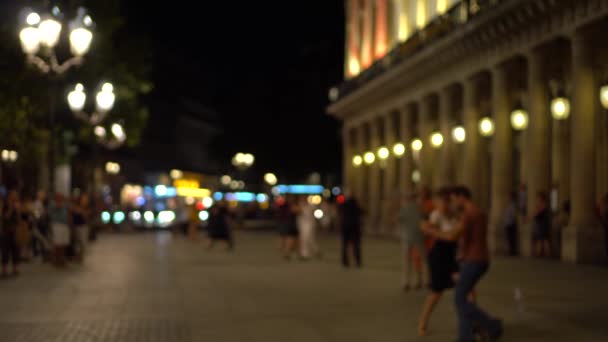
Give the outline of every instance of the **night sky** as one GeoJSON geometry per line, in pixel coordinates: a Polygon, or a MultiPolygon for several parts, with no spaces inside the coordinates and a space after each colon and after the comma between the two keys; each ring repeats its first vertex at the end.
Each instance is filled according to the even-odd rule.
{"type": "MultiPolygon", "coordinates": [[[[328,88],[340,82],[343,68],[344,23],[343,0],[279,1],[199,1],[195,6],[187,2],[146,2],[145,6],[135,1],[125,2],[127,31],[148,37],[152,43],[153,77],[155,89],[149,97],[152,104],[164,101],[171,102],[180,98],[192,99],[218,113],[224,133],[214,146],[214,152],[227,166],[231,157],[236,151],[252,152],[256,157],[257,172],[272,171],[295,180],[313,171],[340,173],[340,149],[339,124],[325,113],[328,88]]],[[[170,118],[174,113],[161,112],[151,105],[152,117],[170,118]]]]}

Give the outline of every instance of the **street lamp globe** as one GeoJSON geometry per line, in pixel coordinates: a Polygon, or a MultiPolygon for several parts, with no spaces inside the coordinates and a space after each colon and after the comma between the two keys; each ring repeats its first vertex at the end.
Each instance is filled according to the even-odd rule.
{"type": "Polygon", "coordinates": [[[528,113],[524,110],[520,108],[515,110],[511,113],[511,124],[513,128],[514,129],[519,131],[524,130],[527,128],[528,124],[528,113]]]}
{"type": "Polygon", "coordinates": [[[2,161],[7,161],[9,160],[9,156],[10,152],[7,150],[2,150],[1,155],[2,161]]]}
{"type": "Polygon", "coordinates": [[[411,147],[413,151],[420,151],[423,147],[423,142],[419,139],[414,139],[411,143],[411,147]]]}
{"type": "Polygon", "coordinates": [[[364,155],[364,162],[368,165],[369,165],[373,164],[375,160],[375,156],[373,152],[366,152],[364,155]]]}
{"type": "Polygon", "coordinates": [[[93,35],[91,31],[83,27],[79,27],[71,31],[69,38],[70,44],[70,50],[73,55],[80,57],[86,54],[89,50],[92,41],[93,35]]]}
{"type": "Polygon", "coordinates": [[[483,117],[479,122],[479,131],[481,135],[485,137],[489,137],[493,135],[495,128],[494,123],[492,119],[488,117],[483,117]]]}
{"type": "Polygon", "coordinates": [[[62,27],[61,23],[51,18],[49,18],[42,21],[38,26],[40,31],[41,37],[41,43],[45,46],[51,48],[55,47],[58,43],[62,27]]]}
{"type": "Polygon", "coordinates": [[[32,12],[28,14],[26,18],[26,23],[29,25],[34,26],[39,24],[41,19],[39,14],[35,12],[32,12]]]}
{"type": "Polygon", "coordinates": [[[390,152],[387,147],[382,147],[380,148],[379,148],[377,153],[378,157],[381,160],[385,160],[389,158],[390,152]]]}
{"type": "Polygon", "coordinates": [[[394,152],[395,156],[400,157],[404,155],[405,151],[405,145],[402,143],[396,143],[393,147],[393,154],[394,152]]]}
{"type": "Polygon", "coordinates": [[[608,109],[608,84],[605,85],[600,88],[600,97],[601,103],[604,108],[604,109],[608,109]]]}
{"type": "Polygon", "coordinates": [[[264,175],[264,179],[267,184],[272,186],[276,184],[278,180],[275,174],[271,173],[267,173],[264,175]]]}
{"type": "Polygon", "coordinates": [[[570,113],[570,103],[568,99],[563,97],[557,97],[552,100],[551,105],[551,109],[552,115],[555,120],[564,120],[568,118],[570,113]]]}
{"type": "Polygon", "coordinates": [[[465,128],[461,126],[456,126],[452,131],[452,136],[454,141],[459,144],[465,142],[466,138],[466,132],[465,128]]]}
{"type": "Polygon", "coordinates": [[[442,134],[438,132],[434,132],[431,136],[430,140],[432,145],[434,148],[438,148],[441,147],[444,141],[443,135],[442,134]]]}
{"type": "Polygon", "coordinates": [[[14,162],[16,161],[18,157],[18,153],[17,152],[13,150],[14,151],[9,151],[9,153],[8,157],[9,161],[14,162]]]}
{"type": "Polygon", "coordinates": [[[21,30],[19,36],[22,48],[25,54],[32,55],[36,54],[39,50],[41,41],[41,37],[40,30],[35,27],[26,27],[21,30]]]}
{"type": "Polygon", "coordinates": [[[124,129],[121,124],[115,123],[111,125],[111,130],[116,139],[120,141],[124,141],[126,139],[126,135],[124,131],[124,129]]]}
{"type": "Polygon", "coordinates": [[[78,83],[75,87],[74,90],[69,93],[67,98],[70,109],[74,112],[81,112],[84,107],[86,100],[86,95],[84,92],[84,88],[82,84],[78,83]]]}
{"type": "Polygon", "coordinates": [[[106,129],[102,126],[96,126],[94,129],[94,134],[99,138],[105,138],[106,136],[106,129]]]}
{"type": "Polygon", "coordinates": [[[359,167],[361,166],[363,162],[363,158],[359,155],[354,155],[353,158],[352,162],[354,167],[359,167]]]}
{"type": "Polygon", "coordinates": [[[101,90],[97,93],[96,98],[96,102],[98,111],[102,112],[106,112],[110,111],[113,107],[115,100],[115,96],[113,92],[113,85],[110,83],[104,83],[101,90]]]}

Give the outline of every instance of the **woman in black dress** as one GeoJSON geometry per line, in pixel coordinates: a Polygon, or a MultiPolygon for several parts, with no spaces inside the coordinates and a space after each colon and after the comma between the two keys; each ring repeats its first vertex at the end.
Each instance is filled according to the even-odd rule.
{"type": "Polygon", "coordinates": [[[548,203],[548,197],[546,193],[541,191],[537,195],[536,208],[533,217],[533,237],[535,248],[535,253],[537,257],[551,257],[551,252],[550,232],[551,228],[551,214],[548,203]]]}
{"type": "MultiPolygon", "coordinates": [[[[430,275],[430,292],[425,302],[420,319],[418,329],[418,333],[421,337],[427,335],[427,327],[432,312],[439,301],[444,291],[454,287],[454,275],[459,271],[456,260],[457,242],[442,240],[435,240],[428,253],[427,258],[430,275]]],[[[436,229],[445,232],[454,229],[456,222],[456,218],[450,207],[450,191],[446,187],[438,191],[435,198],[435,209],[430,215],[429,220],[423,223],[423,231],[427,229],[436,229]]]]}
{"type": "Polygon", "coordinates": [[[227,250],[232,250],[234,247],[234,241],[229,226],[229,212],[224,202],[220,202],[210,208],[210,211],[208,221],[208,238],[209,236],[208,249],[212,248],[214,242],[218,240],[226,243],[227,250]]]}

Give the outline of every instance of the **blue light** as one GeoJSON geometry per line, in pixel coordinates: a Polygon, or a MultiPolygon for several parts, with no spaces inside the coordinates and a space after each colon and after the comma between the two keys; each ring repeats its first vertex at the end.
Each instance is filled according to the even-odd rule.
{"type": "Polygon", "coordinates": [[[341,192],[341,189],[338,187],[334,187],[332,190],[332,192],[334,196],[338,196],[341,192]]]}
{"type": "Polygon", "coordinates": [[[323,193],[324,188],[320,185],[278,185],[276,188],[280,194],[317,194],[319,195],[323,193]]]}
{"type": "Polygon", "coordinates": [[[111,214],[109,212],[105,211],[101,213],[101,219],[104,224],[108,224],[110,222],[111,218],[111,214]]]}
{"type": "Polygon", "coordinates": [[[175,187],[168,187],[167,190],[167,195],[165,196],[169,197],[173,197],[177,196],[177,191],[175,187]]]}
{"type": "Polygon", "coordinates": [[[266,202],[268,200],[268,196],[266,194],[260,193],[258,194],[257,194],[256,198],[258,203],[266,202]]]}
{"type": "Polygon", "coordinates": [[[156,196],[159,197],[163,197],[167,196],[167,187],[163,185],[157,185],[154,190],[156,196]]]}
{"type": "Polygon", "coordinates": [[[236,200],[240,202],[252,202],[256,200],[256,196],[254,193],[244,192],[237,192],[236,194],[235,192],[236,198],[236,200]]]}
{"type": "Polygon", "coordinates": [[[164,211],[166,208],[165,204],[161,202],[157,202],[155,205],[156,212],[157,211],[164,211]]]}
{"type": "Polygon", "coordinates": [[[216,201],[220,201],[222,200],[224,196],[223,193],[219,192],[215,192],[213,195],[214,200],[216,201]]]}
{"type": "Polygon", "coordinates": [[[136,200],[136,204],[139,206],[141,206],[145,205],[145,200],[142,196],[138,196],[136,200]]]}
{"type": "Polygon", "coordinates": [[[145,186],[143,190],[144,194],[148,196],[150,196],[154,193],[154,189],[150,186],[145,186]]]}
{"type": "Polygon", "coordinates": [[[120,211],[116,212],[114,214],[113,220],[115,224],[121,224],[125,219],[125,213],[120,211]]]}
{"type": "Polygon", "coordinates": [[[228,201],[233,201],[237,200],[236,194],[232,193],[226,193],[225,195],[225,199],[228,201]]]}

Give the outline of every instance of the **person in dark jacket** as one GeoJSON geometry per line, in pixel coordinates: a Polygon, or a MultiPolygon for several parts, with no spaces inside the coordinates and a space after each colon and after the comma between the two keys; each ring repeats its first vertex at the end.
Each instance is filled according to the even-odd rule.
{"type": "Polygon", "coordinates": [[[362,233],[361,224],[361,220],[363,212],[357,200],[353,196],[349,196],[340,208],[341,231],[342,239],[342,263],[344,267],[350,267],[350,256],[351,252],[354,257],[357,267],[362,267],[361,246],[361,237],[362,233]]]}
{"type": "Polygon", "coordinates": [[[234,247],[234,241],[229,226],[229,212],[224,202],[220,202],[210,208],[210,213],[208,221],[208,233],[209,241],[207,247],[211,249],[215,241],[222,241],[226,243],[227,250],[232,250],[234,247]]]}

